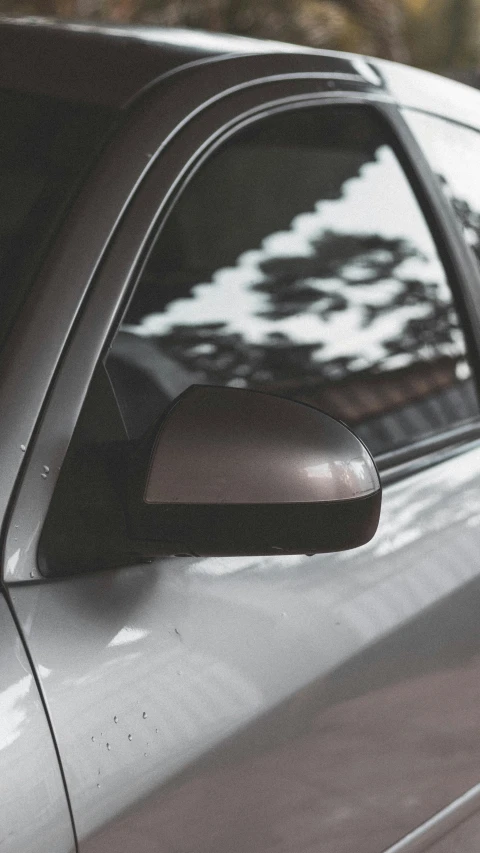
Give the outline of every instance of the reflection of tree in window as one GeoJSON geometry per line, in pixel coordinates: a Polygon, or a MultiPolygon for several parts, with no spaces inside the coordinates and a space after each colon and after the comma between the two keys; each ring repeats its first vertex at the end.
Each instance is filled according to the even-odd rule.
{"type": "MultiPolygon", "coordinates": [[[[123,329],[154,341],[158,348],[189,372],[201,372],[206,382],[257,388],[311,402],[355,425],[392,411],[453,385],[459,372],[467,373],[464,343],[443,270],[420,209],[391,148],[379,139],[379,129],[362,125],[359,143],[345,113],[331,140],[315,128],[316,141],[305,154],[298,145],[268,147],[268,134],[246,148],[251,174],[256,159],[265,172],[265,151],[276,168],[266,179],[258,172],[239,186],[237,174],[232,174],[232,152],[241,162],[242,146],[232,147],[212,160],[205,185],[212,197],[209,207],[223,208],[225,225],[216,220],[209,230],[202,187],[196,193],[195,180],[180,201],[159,240],[123,329]],[[253,225],[240,215],[247,194],[253,225]],[[212,268],[212,257],[224,251],[220,264],[212,268]],[[218,185],[223,187],[223,207],[216,199],[218,185]],[[267,191],[274,191],[275,205],[268,203],[267,191]],[[215,248],[214,240],[230,249],[215,248]],[[239,233],[231,235],[234,222],[239,233]]],[[[338,107],[320,111],[324,115],[331,111],[338,118],[338,107]]]]}

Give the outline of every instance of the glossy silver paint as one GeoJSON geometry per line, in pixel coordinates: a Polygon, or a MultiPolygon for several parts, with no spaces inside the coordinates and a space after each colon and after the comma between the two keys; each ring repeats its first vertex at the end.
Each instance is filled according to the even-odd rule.
{"type": "Polygon", "coordinates": [[[480,652],[477,617],[480,600],[479,549],[480,543],[479,448],[385,490],[383,513],[377,537],[361,550],[325,557],[179,559],[62,582],[12,587],[12,597],[37,664],[51,671],[44,684],[64,762],[82,851],[196,851],[200,853],[285,851],[327,850],[378,853],[479,782],[478,691],[480,652]]]}
{"type": "Polygon", "coordinates": [[[382,79],[383,84],[396,101],[404,106],[439,115],[444,115],[455,121],[480,129],[479,98],[479,92],[474,88],[467,86],[460,87],[453,81],[425,71],[387,61],[374,60],[374,64],[382,79]]]}
{"type": "MultiPolygon", "coordinates": [[[[19,635],[4,597],[0,592],[0,848],[3,853],[73,853],[75,845],[65,791],[53,742],[39,693],[19,635]]],[[[51,674],[45,669],[43,673],[46,678],[51,674]]]]}

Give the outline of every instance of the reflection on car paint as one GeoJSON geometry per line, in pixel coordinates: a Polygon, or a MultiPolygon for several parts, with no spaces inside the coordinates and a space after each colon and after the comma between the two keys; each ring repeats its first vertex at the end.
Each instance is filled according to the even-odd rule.
{"type": "Polygon", "coordinates": [[[0,595],[0,762],[2,770],[0,774],[0,848],[3,853],[37,853],[41,849],[53,853],[74,853],[74,841],[66,797],[52,738],[33,676],[16,628],[4,598],[0,595]]]}
{"type": "MultiPolygon", "coordinates": [[[[477,468],[480,463],[480,449],[389,488],[377,537],[360,551],[329,556],[161,561],[155,566],[123,570],[26,590],[19,587],[12,590],[19,615],[30,613],[32,593],[37,599],[27,637],[37,661],[49,669],[48,692],[54,725],[63,746],[65,767],[84,851],[103,851],[101,826],[109,843],[123,851],[129,832],[140,832],[140,820],[159,851],[176,849],[219,853],[227,838],[233,853],[236,815],[249,813],[251,849],[266,853],[274,836],[279,851],[291,851],[292,826],[298,834],[294,850],[306,852],[311,844],[331,845],[339,852],[377,853],[476,783],[479,758],[476,720],[479,647],[476,614],[480,593],[478,574],[478,529],[467,525],[470,512],[479,513],[477,468]],[[140,802],[122,834],[121,809],[129,804],[133,784],[140,802]],[[133,656],[129,644],[113,646],[111,641],[132,629],[138,633],[133,656]],[[196,842],[189,847],[188,813],[195,814],[196,842]],[[53,643],[49,626],[55,613],[58,633],[53,643]],[[73,658],[62,653],[68,636],[73,658]],[[417,538],[404,539],[407,530],[414,530],[417,538]],[[199,817],[206,808],[209,820],[199,817]]],[[[239,850],[244,851],[245,834],[239,834],[239,850]]]]}

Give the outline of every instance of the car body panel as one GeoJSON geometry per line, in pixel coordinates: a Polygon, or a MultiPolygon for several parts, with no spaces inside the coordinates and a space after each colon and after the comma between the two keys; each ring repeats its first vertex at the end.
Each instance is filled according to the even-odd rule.
{"type": "Polygon", "coordinates": [[[476,618],[480,594],[478,555],[480,508],[478,500],[480,452],[478,448],[386,489],[379,531],[373,542],[359,550],[331,556],[267,558],[167,559],[155,565],[12,588],[12,599],[37,666],[49,671],[44,687],[62,756],[82,851],[203,851],[299,851],[319,849],[378,853],[477,783],[479,758],[477,719],[480,650],[476,618]]]}
{"type": "Polygon", "coordinates": [[[41,850],[57,853],[74,853],[75,843],[65,790],[56,752],[41,698],[20,637],[4,596],[0,593],[0,760],[2,771],[0,775],[0,848],[3,853],[36,853],[41,850]]]}
{"type": "Polygon", "coordinates": [[[459,89],[456,82],[432,73],[383,60],[375,60],[375,67],[382,79],[382,83],[395,101],[403,106],[417,109],[446,117],[453,121],[469,125],[475,128],[480,129],[480,92],[472,87],[463,85],[459,89]]]}

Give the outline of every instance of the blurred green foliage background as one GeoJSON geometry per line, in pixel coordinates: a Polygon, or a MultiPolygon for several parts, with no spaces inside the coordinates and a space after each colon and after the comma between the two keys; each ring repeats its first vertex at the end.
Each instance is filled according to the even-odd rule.
{"type": "Polygon", "coordinates": [[[319,47],[354,51],[401,61],[432,70],[467,72],[480,66],[480,0],[0,0],[0,14],[5,16],[36,15],[62,18],[187,27],[281,40],[319,47]]]}

